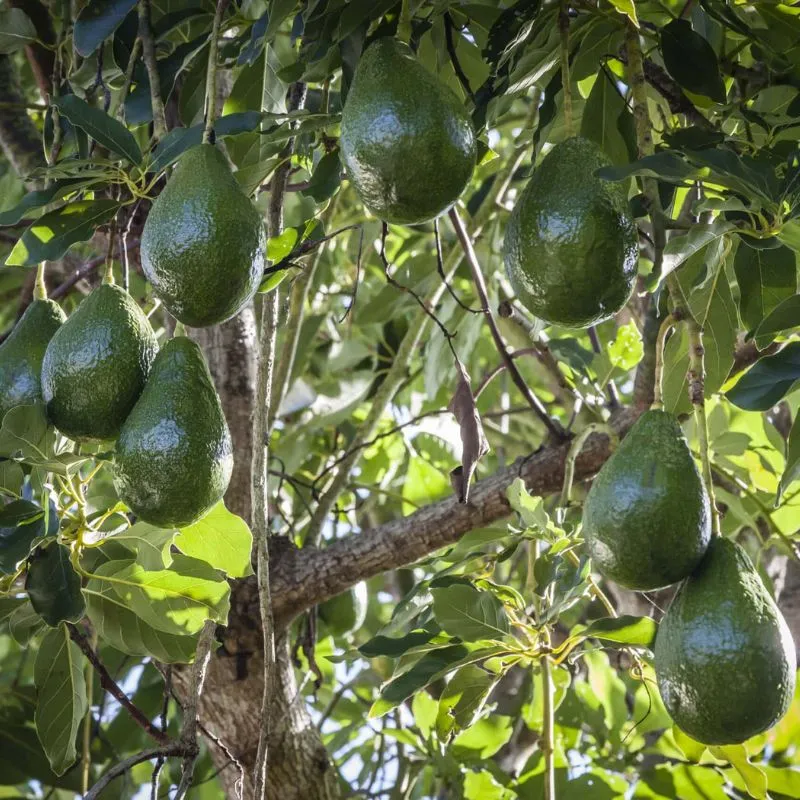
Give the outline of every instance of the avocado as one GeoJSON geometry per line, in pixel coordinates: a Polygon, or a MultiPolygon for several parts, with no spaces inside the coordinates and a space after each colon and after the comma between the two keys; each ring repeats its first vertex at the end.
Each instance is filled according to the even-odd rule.
{"type": "Polygon", "coordinates": [[[346,591],[327,600],[318,606],[318,615],[328,633],[333,636],[343,636],[358,629],[363,625],[366,618],[368,599],[367,588],[365,582],[360,582],[346,591]]]}
{"type": "Polygon", "coordinates": [[[341,131],[341,150],[347,174],[363,203],[374,215],[387,222],[398,224],[418,224],[437,217],[453,205],[470,180],[476,161],[476,140],[470,117],[455,94],[422,66],[405,44],[388,37],[378,39],[368,46],[358,63],[342,114],[341,131]]]}
{"type": "Polygon", "coordinates": [[[549,323],[569,327],[586,327],[608,319],[623,307],[631,295],[637,273],[638,253],[637,229],[630,215],[623,184],[609,182],[595,176],[594,171],[611,163],[599,146],[588,139],[575,137],[556,145],[544,158],[518,199],[507,224],[504,241],[504,262],[509,279],[519,299],[532,314],[549,323]]]}
{"type": "Polygon", "coordinates": [[[42,393],[48,417],[64,435],[76,441],[114,439],[143,388],[158,347],[155,335],[146,316],[127,292],[114,284],[104,283],[83,300],[78,308],[56,332],[46,350],[42,367],[42,393]]]}
{"type": "Polygon", "coordinates": [[[681,585],[659,627],[655,644],[655,668],[659,690],[665,706],[679,728],[699,742],[709,745],[738,744],[772,727],[787,711],[794,695],[796,668],[796,653],[791,634],[781,612],[764,586],[745,551],[732,541],[715,536],[699,569],[681,585]]]}
{"type": "Polygon", "coordinates": [[[675,583],[687,577],[703,558],[711,537],[710,508],[707,492],[679,424],[673,416],[661,410],[649,410],[640,417],[595,478],[584,505],[583,514],[583,534],[594,564],[604,576],[629,589],[651,591],[675,583]]]}
{"type": "Polygon", "coordinates": [[[81,579],[72,566],[70,559],[70,551],[66,546],[56,543],[46,548],[39,548],[31,555],[27,573],[25,587],[34,610],[49,626],[56,627],[63,621],[76,623],[85,615],[85,604],[81,588],[81,579]]]}
{"type": "Polygon", "coordinates": [[[49,341],[67,317],[55,302],[44,299],[36,299],[28,307],[6,340],[0,346],[0,423],[10,409],[20,405],[31,405],[42,400],[41,385],[41,371],[43,358],[49,341]]]}
{"type": "Polygon", "coordinates": [[[119,496],[140,519],[160,527],[184,527],[197,521],[222,499],[229,482],[233,465],[232,444],[228,426],[202,352],[196,343],[184,336],[177,336],[168,341],[156,357],[146,386],[124,425],[116,445],[115,464],[115,483],[119,496]]]}
{"type": "Polygon", "coordinates": [[[201,144],[190,149],[181,158],[165,188],[154,202],[144,225],[140,249],[143,270],[158,296],[172,315],[187,325],[197,327],[211,326],[231,318],[253,297],[262,279],[265,265],[266,234],[261,217],[232,174],[222,153],[212,144],[201,144]]]}

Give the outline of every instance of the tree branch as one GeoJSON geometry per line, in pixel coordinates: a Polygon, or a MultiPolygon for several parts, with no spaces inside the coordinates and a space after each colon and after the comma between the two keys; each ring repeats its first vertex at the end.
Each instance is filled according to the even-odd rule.
{"type": "Polygon", "coordinates": [[[70,637],[79,647],[98,674],[101,687],[114,697],[140,727],[159,744],[165,745],[169,744],[170,740],[166,733],[155,726],[146,716],[127,696],[111,676],[84,635],[79,631],[75,625],[69,624],[68,626],[70,637]]]}
{"type": "Polygon", "coordinates": [[[149,80],[153,121],[153,131],[156,140],[160,140],[167,132],[167,128],[164,105],[161,95],[161,90],[153,35],[150,18],[150,0],[139,0],[139,36],[141,40],[143,57],[149,80]]]}
{"type": "Polygon", "coordinates": [[[24,106],[25,101],[12,60],[8,55],[0,55],[0,120],[0,146],[17,174],[26,181],[29,174],[37,168],[44,166],[44,160],[39,135],[33,123],[26,113],[22,113],[12,108],[24,106]]]}

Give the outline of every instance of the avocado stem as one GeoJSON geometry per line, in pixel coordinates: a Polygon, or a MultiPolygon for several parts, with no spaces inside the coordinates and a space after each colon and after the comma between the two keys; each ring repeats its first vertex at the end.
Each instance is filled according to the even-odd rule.
{"type": "Polygon", "coordinates": [[[47,291],[45,281],[45,268],[46,262],[42,260],[37,267],[37,271],[33,293],[34,300],[47,300],[47,291]]]}
{"type": "Polygon", "coordinates": [[[658,410],[663,410],[663,379],[664,351],[666,343],[666,339],[669,334],[675,328],[675,319],[672,314],[668,314],[666,318],[661,323],[657,337],[655,351],[654,386],[653,402],[651,408],[658,410]]]}
{"type": "Polygon", "coordinates": [[[407,45],[410,43],[412,31],[411,16],[411,0],[402,0],[401,10],[397,28],[397,38],[407,45]]]}
{"type": "Polygon", "coordinates": [[[210,38],[209,55],[205,94],[205,122],[202,141],[206,143],[213,143],[213,128],[216,118],[216,107],[217,63],[219,36],[222,15],[229,4],[230,0],[218,0],[210,38]]]}
{"type": "Polygon", "coordinates": [[[561,6],[558,17],[558,24],[560,35],[560,47],[561,69],[564,112],[567,136],[573,136],[573,123],[572,100],[571,77],[569,59],[569,28],[570,22],[567,7],[567,3],[562,0],[561,6]]]}
{"type": "MultiPolygon", "coordinates": [[[[545,764],[544,781],[544,800],[556,800],[556,790],[554,760],[554,693],[550,658],[545,655],[540,660],[542,675],[543,719],[542,738],[540,742],[545,764]]],[[[545,628],[545,640],[549,645],[549,635],[545,628]]]]}
{"type": "Polygon", "coordinates": [[[181,321],[177,320],[175,326],[173,333],[173,338],[183,336],[187,335],[186,334],[185,326],[181,321]]]}

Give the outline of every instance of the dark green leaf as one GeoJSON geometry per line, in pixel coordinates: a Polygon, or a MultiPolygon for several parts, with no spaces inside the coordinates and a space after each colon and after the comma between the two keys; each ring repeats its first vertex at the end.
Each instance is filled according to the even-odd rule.
{"type": "Polygon", "coordinates": [[[795,295],[784,300],[772,310],[770,314],[764,318],[756,330],[754,336],[759,347],[763,348],[773,340],[777,334],[789,331],[800,327],[800,295],[795,295]]]}
{"type": "Polygon", "coordinates": [[[6,786],[26,783],[32,779],[37,780],[49,787],[59,787],[75,793],[82,791],[81,770],[72,770],[61,776],[56,776],[51,769],[47,758],[41,747],[36,731],[32,725],[10,724],[5,723],[0,726],[0,785],[6,786]]]}
{"type": "Polygon", "coordinates": [[[687,20],[675,19],[661,30],[661,48],[666,69],[682,87],[693,93],[704,95],[719,103],[724,103],[726,99],[726,90],[719,71],[719,66],[715,52],[707,40],[692,29],[691,23],[687,20]]]}
{"type": "Polygon", "coordinates": [[[781,496],[791,484],[800,477],[800,412],[797,412],[795,419],[789,434],[787,445],[786,464],[780,483],[776,502],[780,502],[781,496]]]}
{"type": "Polygon", "coordinates": [[[113,33],[136,4],[137,0],[91,0],[81,12],[75,22],[74,29],[74,46],[78,53],[85,57],[90,55],[113,33]]]}
{"type": "Polygon", "coordinates": [[[54,100],[53,104],[73,125],[82,129],[100,145],[113,152],[126,158],[134,164],[139,164],[142,159],[142,153],[133,135],[118,121],[107,114],[101,109],[92,107],[76,95],[72,94],[54,100]]]}
{"type": "Polygon", "coordinates": [[[381,697],[390,703],[399,704],[419,690],[427,686],[435,676],[469,655],[469,651],[465,645],[451,645],[427,653],[408,671],[393,679],[382,688],[381,697]]]}
{"type": "Polygon", "coordinates": [[[45,549],[40,549],[31,557],[26,582],[26,589],[34,609],[47,624],[54,627],[63,621],[76,622],[83,617],[85,610],[80,578],[70,563],[70,551],[63,545],[55,544],[45,549]]]}
{"type": "Polygon", "coordinates": [[[62,624],[56,628],[48,631],[39,645],[34,670],[34,678],[37,691],[35,722],[39,739],[47,755],[54,773],[61,776],[75,761],[77,756],[76,741],[79,726],[86,712],[88,703],[84,673],[85,660],[77,644],[71,641],[66,625],[62,624]]]}
{"type": "Polygon", "coordinates": [[[318,203],[322,203],[333,195],[339,187],[341,179],[341,165],[338,148],[322,157],[313,172],[307,188],[303,190],[303,194],[311,197],[318,203]]]}
{"type": "Polygon", "coordinates": [[[607,617],[594,620],[585,626],[579,625],[571,631],[571,637],[590,638],[627,645],[646,647],[651,647],[655,639],[658,625],[652,618],[624,615],[617,617],[607,617]]]}
{"type": "Polygon", "coordinates": [[[277,33],[282,23],[286,20],[288,16],[294,12],[297,5],[297,0],[272,0],[269,9],[269,17],[265,35],[265,40],[270,43],[277,33]]]}
{"type": "Polygon", "coordinates": [[[412,648],[426,644],[437,634],[438,630],[421,630],[410,632],[404,636],[395,638],[382,635],[377,635],[359,647],[359,651],[366,657],[388,656],[399,657],[412,648]]]}
{"type": "Polygon", "coordinates": [[[638,160],[626,165],[604,167],[598,170],[596,174],[601,178],[612,181],[621,181],[633,176],[654,177],[663,180],[676,183],[683,183],[686,179],[695,177],[699,171],[679,155],[671,152],[661,152],[638,160]]]}
{"type": "Polygon", "coordinates": [[[36,30],[30,19],[22,9],[3,7],[0,11],[0,55],[12,53],[20,49],[25,45],[37,38],[36,30]]]}
{"type": "Polygon", "coordinates": [[[771,249],[753,249],[742,242],[738,247],[734,261],[734,268],[741,295],[739,305],[742,320],[751,330],[756,328],[781,302],[795,295],[797,288],[797,269],[795,252],[784,245],[771,249]]]}
{"type": "Polygon", "coordinates": [[[726,395],[729,400],[737,406],[747,410],[765,411],[778,403],[792,388],[796,381],[800,380],[800,342],[792,342],[777,354],[759,360],[742,376],[738,382],[726,395]]]}
{"type": "Polygon", "coordinates": [[[54,514],[48,513],[49,520],[45,521],[45,509],[27,500],[15,500],[0,509],[0,574],[12,574],[16,571],[17,565],[27,557],[35,540],[46,535],[53,535],[58,529],[58,521],[54,514]]]}
{"type": "Polygon", "coordinates": [[[442,588],[432,589],[434,614],[439,625],[447,632],[468,641],[503,638],[510,630],[509,621],[502,603],[495,595],[487,591],[480,591],[468,585],[457,584],[442,588]]]}
{"type": "Polygon", "coordinates": [[[635,140],[631,139],[633,119],[622,96],[605,71],[600,69],[584,108],[581,124],[581,136],[595,141],[615,165],[627,165],[634,154],[629,147],[635,140]],[[622,131],[623,125],[626,130],[624,135],[622,131]]]}
{"type": "Polygon", "coordinates": [[[45,189],[30,192],[16,205],[7,211],[0,213],[0,226],[10,226],[15,225],[26,216],[28,212],[44,207],[66,194],[87,183],[78,179],[62,179],[64,180],[53,181],[51,185],[45,189]]]}
{"type": "Polygon", "coordinates": [[[105,199],[77,201],[57,210],[44,215],[33,222],[16,244],[6,260],[6,265],[27,267],[36,265],[42,261],[55,261],[60,259],[72,245],[90,239],[98,227],[110,221],[120,207],[117,201],[105,199]]]}

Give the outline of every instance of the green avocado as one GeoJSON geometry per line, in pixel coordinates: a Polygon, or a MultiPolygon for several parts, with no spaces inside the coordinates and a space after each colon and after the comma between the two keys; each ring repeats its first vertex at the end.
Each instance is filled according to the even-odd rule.
{"type": "Polygon", "coordinates": [[[0,347],[0,423],[10,409],[20,405],[31,405],[42,400],[41,385],[41,371],[43,358],[49,341],[67,317],[54,301],[38,298],[31,303],[8,337],[0,347]]]}
{"type": "Polygon", "coordinates": [[[266,234],[260,215],[238,184],[221,152],[212,144],[202,144],[188,150],[181,158],[165,188],[154,202],[144,226],[140,249],[143,269],[155,292],[172,315],[188,326],[205,327],[220,323],[234,316],[254,295],[262,279],[265,265],[266,234]]]}
{"type": "Polygon", "coordinates": [[[46,350],[42,367],[42,394],[50,420],[63,434],[76,441],[113,439],[118,435],[124,421],[140,395],[158,348],[155,335],[146,316],[127,292],[114,284],[102,284],[83,300],[78,308],[56,332],[46,350]]]}
{"type": "Polygon", "coordinates": [[[642,415],[595,478],[583,508],[583,531],[593,563],[604,576],[629,589],[651,591],[675,583],[687,577],[703,558],[711,537],[709,500],[701,477],[678,422],[672,415],[660,410],[649,410],[642,415]]]}
{"type": "Polygon", "coordinates": [[[715,536],[700,567],[680,587],[660,625],[655,644],[655,669],[661,697],[674,722],[691,737],[706,745],[723,745],[740,743],[774,726],[787,711],[794,695],[796,672],[796,653],[791,634],[781,612],[764,586],[745,551],[732,541],[715,536]]]}
{"type": "Polygon", "coordinates": [[[379,38],[368,46],[358,63],[342,114],[341,133],[341,151],[348,176],[366,207],[380,219],[397,224],[418,224],[437,217],[455,203],[471,178],[476,158],[476,140],[470,117],[455,94],[419,63],[406,45],[392,38],[379,38]]]}
{"type": "Polygon", "coordinates": [[[623,184],[608,182],[593,175],[598,169],[611,163],[595,142],[576,136],[556,145],[544,158],[520,196],[509,219],[504,238],[504,262],[509,279],[520,301],[537,317],[549,323],[570,327],[587,327],[609,318],[623,307],[631,295],[637,273],[638,253],[637,229],[630,215],[623,184]]]}
{"type": "Polygon", "coordinates": [[[232,442],[220,402],[202,352],[196,343],[184,336],[177,336],[168,341],[156,357],[146,386],[124,425],[116,445],[115,466],[115,485],[120,497],[140,519],[160,527],[184,527],[197,521],[222,499],[230,479],[233,465],[232,442]]]}
{"type": "Polygon", "coordinates": [[[333,636],[343,636],[358,629],[363,625],[366,618],[368,602],[368,594],[366,584],[362,581],[346,591],[327,600],[318,606],[318,614],[328,633],[333,636]]]}

